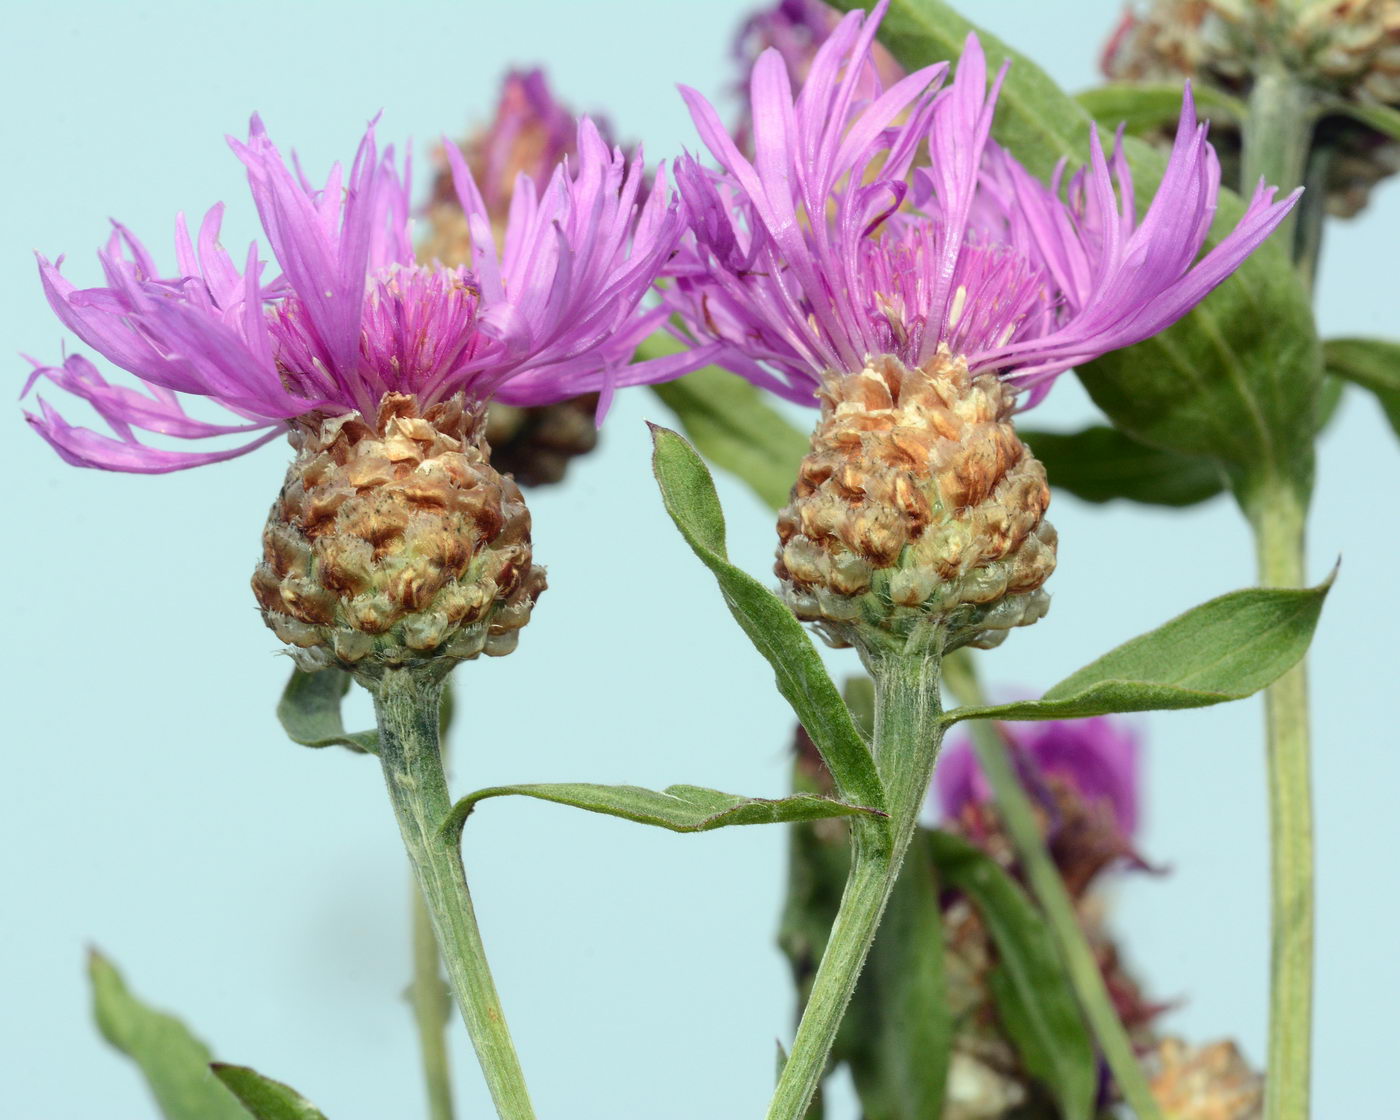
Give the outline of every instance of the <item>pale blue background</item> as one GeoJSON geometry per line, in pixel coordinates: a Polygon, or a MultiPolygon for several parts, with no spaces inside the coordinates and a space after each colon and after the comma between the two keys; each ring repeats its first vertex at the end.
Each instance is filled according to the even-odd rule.
{"type": "MultiPolygon", "coordinates": [[[[286,458],[276,446],[236,462],[161,479],[74,471],[41,445],[12,409],[5,429],[7,738],[0,816],[4,908],[0,923],[0,1113],[14,1120],[126,1120],[154,1114],[138,1078],[88,1026],[82,949],[100,944],[155,1003],[180,1010],[226,1060],[253,1064],[300,1087],[336,1120],[421,1116],[413,1031],[399,995],[407,978],[406,870],[374,760],[290,746],[272,716],[289,665],[257,617],[246,581],[286,458]]],[[[231,248],[256,234],[239,167],[222,140],[260,108],[274,137],[316,169],[350,154],[367,118],[384,108],[383,137],[426,142],[487,115],[508,62],[545,62],[560,94],[581,108],[602,108],[656,158],[696,142],[672,83],[682,80],[718,96],[731,80],[726,51],[745,2],[282,3],[77,3],[10,7],[0,56],[6,99],[0,350],[57,359],[65,337],[40,296],[29,251],[69,252],[68,275],[91,284],[108,215],[122,218],[167,262],[173,213],[227,199],[231,248]]],[[[542,1116],[572,1120],[695,1120],[759,1115],[772,1079],[775,1038],[788,1037],[791,997],[774,938],[785,838],[777,827],[685,838],[539,804],[498,802],[473,817],[465,848],[502,991],[542,1116]]],[[[538,553],[552,584],[516,655],[459,672],[458,786],[574,778],[658,785],[681,780],[761,795],[784,789],[790,717],[699,566],[670,529],[648,478],[644,418],[668,419],[645,391],[621,396],[599,452],[564,487],[532,495],[538,553]]],[[[1391,1098],[1396,983],[1394,861],[1400,764],[1393,725],[1396,444],[1373,401],[1353,394],[1323,441],[1310,567],[1315,578],[1346,557],[1314,647],[1321,880],[1317,1116],[1379,1116],[1391,1098]]],[[[1161,998],[1180,1001],[1171,1026],[1199,1040],[1231,1033],[1262,1058],[1266,992],[1266,870],[1259,702],[1150,718],[1146,854],[1173,873],[1123,882],[1115,914],[1129,953],[1161,998]]],[[[1006,687],[1040,688],[1124,638],[1253,577],[1246,536],[1228,499],[1176,516],[1087,507],[1061,495],[1052,513],[1063,540],[1052,615],[987,658],[988,675],[1006,687]]],[[[1331,230],[1321,277],[1322,319],[1329,333],[1394,332],[1400,193],[1391,185],[1363,219],[1331,230]]],[[[1075,88],[1087,85],[1116,0],[1056,4],[980,0],[970,10],[1075,88]]],[[[737,486],[721,480],[736,557],[755,572],[770,564],[771,516],[737,486]]],[[[453,1026],[463,1117],[489,1114],[463,1033],[453,1026]]],[[[1067,377],[1036,419],[1069,428],[1093,412],[1067,377]]]]}

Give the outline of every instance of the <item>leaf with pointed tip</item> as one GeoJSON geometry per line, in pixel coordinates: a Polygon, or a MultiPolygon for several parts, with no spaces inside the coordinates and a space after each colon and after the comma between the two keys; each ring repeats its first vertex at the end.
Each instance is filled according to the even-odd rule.
{"type": "MultiPolygon", "coordinates": [[[[1300,493],[1310,486],[1321,358],[1307,294],[1283,247],[1274,240],[1265,242],[1201,304],[1177,324],[1154,337],[1081,366],[1077,372],[1091,396],[1117,426],[1152,446],[1222,458],[1245,476],[1287,478],[1300,493]]],[[[1040,179],[1050,181],[1062,159],[1072,171],[1088,159],[1090,118],[1038,65],[961,16],[941,0],[893,0],[878,34],[897,59],[908,68],[959,58],[967,33],[976,30],[992,66],[1009,57],[1012,63],[998,99],[992,130],[994,138],[1040,179]]],[[[1143,213],[1166,168],[1165,156],[1131,135],[1123,143],[1132,169],[1139,214],[1143,213]]],[[[1221,189],[1209,247],[1237,224],[1244,212],[1244,201],[1229,189],[1221,189]]],[[[843,10],[867,6],[854,0],[833,0],[843,10]]]]}
{"type": "Polygon", "coordinates": [[[983,707],[953,709],[944,716],[946,725],[965,719],[1057,720],[1124,712],[1193,708],[1239,699],[1266,687],[1300,660],[1309,645],[1332,578],[1310,589],[1247,589],[1223,595],[1185,612],[1156,629],[1126,642],[1054,686],[1040,699],[983,707]]]}
{"type": "Polygon", "coordinates": [[[684,833],[701,832],[729,826],[793,822],[852,816],[886,817],[886,813],[810,794],[798,794],[778,799],[750,798],[690,785],[671,785],[661,792],[634,786],[614,786],[590,783],[541,783],[488,787],[468,795],[455,804],[444,828],[459,831],[478,803],[489,798],[516,795],[557,803],[684,833]]]}
{"type": "MultiPolygon", "coordinates": [[[[1073,98],[1089,116],[1109,127],[1123,126],[1130,135],[1154,139],[1164,129],[1174,132],[1181,111],[1184,90],[1181,82],[1127,83],[1110,83],[1080,92],[1073,98]]],[[[1238,123],[1245,118],[1248,109],[1243,102],[1211,86],[1199,84],[1192,87],[1198,116],[1218,122],[1238,123]]]]}
{"type": "MultiPolygon", "coordinates": [[[[673,381],[652,385],[651,389],[676,416],[686,435],[710,462],[739,478],[775,511],[786,505],[801,461],[809,449],[809,436],[792,424],[771,404],[767,395],[753,384],[728,371],[710,365],[673,381]]],[[[638,350],[638,360],[678,352],[683,345],[668,335],[658,334],[644,340],[638,350]]]]}
{"type": "Polygon", "coordinates": [[[1343,338],[1329,340],[1324,343],[1324,355],[1327,368],[1330,373],[1367,389],[1375,395],[1395,432],[1400,436],[1400,343],[1377,339],[1343,338]]]}
{"type": "Polygon", "coordinates": [[[264,1076],[248,1067],[218,1063],[213,1063],[210,1068],[215,1076],[234,1094],[255,1120],[326,1120],[324,1114],[287,1085],[264,1076]]]}
{"type": "Polygon", "coordinates": [[[95,1019],[103,1037],[140,1067],[164,1120],[248,1120],[246,1112],[210,1071],[211,1052],[179,1019],[147,1006],[130,991],[114,964],[94,949],[89,953],[89,970],[95,1019]]]}
{"type": "Polygon", "coordinates": [[[1110,426],[1094,425],[1076,432],[1060,433],[1021,429],[1019,435],[1045,467],[1049,483],[1085,501],[1100,503],[1120,498],[1151,505],[1183,507],[1200,503],[1224,491],[1226,480],[1221,463],[1211,457],[1185,454],[1151,447],[1110,426]]]}
{"type": "Polygon", "coordinates": [[[666,510],[693,551],[714,575],[733,616],[774,671],[778,686],[824,759],[843,802],[884,809],[884,791],[871,754],[805,630],[786,605],[751,576],[731,564],[727,558],[724,518],[710,473],[692,446],[674,431],[651,424],[654,443],[653,466],[666,510]]]}
{"type": "Polygon", "coordinates": [[[378,753],[378,737],[375,731],[346,733],[341,716],[341,703],[352,682],[349,674],[337,668],[326,668],[314,673],[307,673],[295,668],[277,706],[277,716],[288,736],[296,743],[315,748],[343,746],[360,753],[378,753]]]}
{"type": "Polygon", "coordinates": [[[1047,924],[1016,883],[992,858],[957,836],[935,830],[926,834],[931,856],[944,885],[962,891],[978,911],[997,950],[998,965],[988,978],[1000,1022],[1031,1074],[1046,1085],[1054,1095],[1066,1120],[1090,1120],[1099,1084],[1095,1049],[1047,924]]]}

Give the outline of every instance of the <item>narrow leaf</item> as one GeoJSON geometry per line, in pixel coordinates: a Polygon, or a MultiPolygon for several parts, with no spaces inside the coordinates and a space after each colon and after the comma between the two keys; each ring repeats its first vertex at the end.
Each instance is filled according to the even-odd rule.
{"type": "Polygon", "coordinates": [[[797,794],[778,799],[750,798],[690,785],[671,785],[661,792],[634,786],[613,786],[589,783],[542,783],[492,787],[476,791],[456,802],[444,828],[459,831],[478,803],[492,797],[519,795],[570,806],[684,833],[701,832],[729,826],[793,822],[852,816],[886,817],[885,813],[810,794],[797,794]]]}
{"type": "Polygon", "coordinates": [[[1000,1022],[1031,1074],[1053,1092],[1065,1120],[1089,1120],[1093,1113],[1098,1084],[1096,1052],[1045,920],[1009,875],[990,857],[958,837],[938,831],[927,833],[930,852],[944,885],[963,891],[978,911],[998,952],[999,964],[989,979],[1000,1022]]]}
{"type": "Polygon", "coordinates": [[[131,993],[114,965],[94,949],[89,956],[89,975],[92,988],[94,1016],[104,1038],[138,1065],[165,1120],[247,1120],[247,1113],[209,1070],[210,1050],[174,1016],[152,1009],[131,993]]]}
{"type": "MultiPolygon", "coordinates": [[[[651,386],[652,390],[675,415],[688,438],[710,462],[742,480],[768,505],[776,510],[786,505],[801,461],[809,449],[809,438],[771,405],[766,395],[749,381],[717,367],[706,367],[673,381],[651,386]]],[[[677,351],[681,344],[663,333],[643,341],[637,357],[647,358],[677,351]]]]}
{"type": "MultiPolygon", "coordinates": [[[[1307,489],[1312,473],[1312,440],[1321,362],[1308,297],[1283,247],[1272,240],[1259,248],[1197,308],[1166,332],[1082,366],[1077,372],[1091,396],[1116,425],[1148,444],[1181,452],[1217,456],[1246,474],[1289,479],[1300,492],[1307,489]]],[[[940,0],[892,0],[879,37],[907,68],[959,57],[968,31],[977,30],[992,66],[1009,57],[1012,63],[997,104],[992,135],[1036,176],[1048,182],[1062,159],[1072,171],[1088,159],[1090,117],[1032,61],[968,21],[940,0]]],[[[1139,214],[1143,213],[1166,168],[1164,155],[1130,135],[1123,144],[1132,168],[1139,214]]],[[[1242,198],[1222,188],[1209,246],[1235,226],[1245,210],[1242,198]]],[[[842,9],[866,6],[851,0],[835,0],[842,9]]]]}
{"type": "Polygon", "coordinates": [[[1389,106],[1376,103],[1365,103],[1348,99],[1338,98],[1328,101],[1328,107],[1366,125],[1393,140],[1400,140],[1400,112],[1389,106]]]}
{"type": "Polygon", "coordinates": [[[256,1120],[326,1120],[324,1114],[287,1085],[264,1076],[248,1067],[215,1063],[211,1067],[212,1072],[238,1099],[256,1120]]]}
{"type": "Polygon", "coordinates": [[[831,773],[843,801],[883,810],[884,793],[872,756],[804,628],[783,602],[756,580],[727,561],[723,515],[710,474],[694,449],[674,431],[652,425],[654,444],[653,466],[665,507],[692,550],[713,573],[735,619],[773,669],[780,690],[811,737],[831,773]]]}
{"type": "Polygon", "coordinates": [[[346,733],[341,716],[341,703],[351,684],[350,674],[335,668],[327,668],[314,673],[307,673],[295,668],[277,706],[277,716],[288,736],[298,744],[318,748],[339,745],[360,753],[378,753],[378,740],[376,731],[346,733]]]}
{"type": "Polygon", "coordinates": [[[1223,595],[1188,611],[1152,631],[1128,641],[1054,686],[1041,699],[984,707],[953,709],[945,717],[948,724],[967,719],[1044,720],[1077,718],[1118,712],[1194,708],[1239,699],[1266,687],[1301,659],[1309,644],[1332,580],[1310,589],[1248,589],[1223,595]]]}
{"type": "MultiPolygon", "coordinates": [[[[1110,83],[1081,92],[1074,98],[1087,115],[1111,128],[1122,124],[1129,134],[1154,139],[1163,129],[1174,131],[1181,111],[1184,90],[1182,82],[1110,83]]],[[[1198,84],[1192,88],[1198,116],[1212,121],[1233,123],[1243,121],[1248,112],[1244,102],[1208,85],[1198,84]]]]}
{"type": "Polygon", "coordinates": [[[1021,429],[1021,436],[1045,467],[1050,484],[1086,501],[1100,503],[1120,498],[1145,504],[1180,507],[1198,504],[1224,491],[1226,479],[1220,462],[1210,457],[1186,454],[1150,447],[1116,429],[1097,424],[1074,433],[1056,433],[1021,429]]]}
{"type": "Polygon", "coordinates": [[[1363,387],[1375,395],[1396,433],[1400,436],[1400,343],[1376,339],[1345,338],[1329,340],[1324,344],[1325,362],[1329,373],[1363,387]]]}
{"type": "Polygon", "coordinates": [[[954,1027],[945,992],[942,919],[924,835],[914,836],[847,1014],[852,1025],[846,1053],[866,1120],[925,1120],[942,1114],[954,1027]]]}

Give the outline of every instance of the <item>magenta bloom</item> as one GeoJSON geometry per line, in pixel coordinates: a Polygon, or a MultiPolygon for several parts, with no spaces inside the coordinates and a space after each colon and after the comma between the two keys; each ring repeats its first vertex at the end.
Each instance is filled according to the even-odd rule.
{"type": "Polygon", "coordinates": [[[321,190],[287,165],[254,116],[248,142],[229,141],[245,168],[280,275],[268,280],[255,243],[240,264],[218,243],[222,205],[213,206],[192,238],[182,215],[176,227],[176,273],[164,275],[139,241],[120,224],[100,254],[107,286],[79,290],[41,255],[40,276],[55,313],[86,345],[143,381],[146,392],[109,383],[89,360],[73,354],[60,366],[36,365],[28,387],[42,376],[92,405],[114,435],[72,426],[43,398],[29,422],[70,464],[151,474],[195,466],[242,454],[286,431],[288,419],[312,413],[361,414],[373,423],[381,397],[392,392],[415,395],[421,409],[462,392],[474,403],[493,397],[527,407],[600,391],[604,408],[614,387],[667,378],[695,365],[695,355],[628,365],[636,344],[656,327],[664,312],[640,304],[683,232],[683,220],[662,175],[644,192],[642,162],[609,149],[586,118],[578,125],[578,160],[556,168],[541,191],[525,176],[516,187],[501,251],[495,246],[488,207],[459,150],[448,144],[448,161],[472,234],[471,264],[455,268],[417,265],[410,239],[408,165],[396,170],[391,149],[378,153],[371,125],[346,176],[337,164],[321,190]],[[141,442],[138,431],[189,440],[240,434],[253,438],[230,449],[200,452],[165,450],[141,442]],[[209,423],[187,415],[180,394],[210,397],[238,417],[234,423],[209,423]]]}
{"type": "Polygon", "coordinates": [[[869,356],[891,354],[910,367],[924,366],[942,347],[965,358],[973,372],[995,371],[1037,401],[1059,373],[1108,351],[1146,339],[1176,321],[1222,281],[1282,221],[1295,197],[1273,203],[1273,190],[1260,184],[1237,228],[1198,261],[1216,206],[1220,170],[1187,94],[1166,175],[1145,215],[1135,214],[1130,170],[1119,145],[1110,158],[1090,131],[1090,163],[1066,182],[1040,183],[988,137],[1002,75],[988,89],[984,53],[970,35],[952,85],[942,90],[947,64],[930,65],[882,89],[871,52],[883,5],[869,19],[857,11],[843,18],[818,51],[795,98],[783,57],[770,48],[756,62],[752,76],[753,160],[744,156],[709,104],[693,90],[682,89],[701,137],[721,167],[715,172],[686,157],[675,170],[695,238],[673,268],[676,279],[668,297],[692,338],[719,342],[718,363],[794,401],[811,404],[824,371],[857,372],[869,356]]]}
{"type": "MultiPolygon", "coordinates": [[[[1077,720],[1001,725],[1011,741],[1013,757],[1025,785],[1047,808],[1055,805],[1049,787],[1058,782],[1067,786],[1088,805],[1108,808],[1124,842],[1134,838],[1139,814],[1138,772],[1140,748],[1136,735],[1123,724],[1102,716],[1077,720]]],[[[966,806],[988,804],[993,796],[968,740],[962,739],[946,746],[935,770],[934,787],[943,817],[958,819],[966,806]]]]}

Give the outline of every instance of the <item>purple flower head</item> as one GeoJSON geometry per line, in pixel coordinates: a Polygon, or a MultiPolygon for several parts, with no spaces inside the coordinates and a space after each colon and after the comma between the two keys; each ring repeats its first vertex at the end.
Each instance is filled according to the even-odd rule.
{"type": "Polygon", "coordinates": [[[695,364],[694,356],[628,365],[636,344],[654,329],[665,312],[640,305],[684,230],[683,220],[661,174],[644,190],[642,161],[609,148],[586,118],[577,127],[577,160],[556,166],[541,189],[523,175],[515,190],[499,250],[486,201],[460,152],[449,144],[446,154],[471,233],[471,260],[461,267],[416,265],[410,238],[408,164],[396,169],[391,148],[379,153],[371,124],[347,173],[337,164],[321,189],[285,161],[254,116],[248,140],[229,142],[243,164],[280,275],[268,280],[255,243],[239,264],[218,241],[223,206],[212,207],[192,237],[182,215],[176,224],[176,273],[163,274],[140,242],[119,224],[100,256],[107,286],[78,290],[47,258],[39,257],[40,276],[54,312],[87,346],[142,380],[145,391],[112,385],[87,358],[73,354],[60,366],[36,365],[25,392],[42,376],[92,405],[114,434],[71,426],[43,397],[28,421],[70,464],[151,474],[200,465],[244,453],[286,430],[289,419],[309,414],[361,414],[372,422],[386,393],[413,394],[423,409],[462,392],[475,404],[496,396],[509,404],[536,405],[600,391],[602,411],[616,386],[665,379],[695,364]],[[142,443],[139,431],[190,440],[238,434],[254,438],[234,448],[210,452],[169,451],[142,443]],[[237,423],[207,423],[187,415],[179,394],[209,397],[236,415],[237,423]]]}
{"type": "MultiPolygon", "coordinates": [[[[1001,725],[1003,732],[1009,736],[1015,762],[1027,788],[1047,807],[1053,808],[1052,788],[1058,784],[1069,788],[1082,802],[1108,810],[1123,841],[1133,839],[1139,819],[1138,771],[1140,748],[1137,736],[1125,725],[1102,716],[1077,720],[1001,725]]],[[[963,739],[947,745],[935,770],[934,787],[943,818],[960,818],[966,807],[987,804],[992,798],[990,787],[977,764],[970,741],[963,739]]]]}
{"type": "Polygon", "coordinates": [[[753,159],[745,158],[709,104],[693,90],[682,89],[702,139],[720,165],[716,172],[684,157],[674,169],[695,237],[671,270],[677,276],[668,298],[692,337],[719,342],[718,363],[792,400],[811,404],[824,371],[859,371],[868,356],[891,353],[909,367],[923,366],[943,348],[966,359],[972,372],[995,371],[1037,401],[1059,373],[1110,350],[1145,339],[1179,319],[1230,273],[1283,219],[1296,196],[1274,204],[1272,189],[1260,184],[1238,226],[1198,261],[1216,206],[1220,170],[1187,94],[1165,177],[1140,220],[1121,140],[1110,157],[1091,129],[1089,165],[1068,178],[1041,184],[989,137],[1004,67],[988,88],[985,57],[975,36],[969,36],[954,81],[945,88],[946,64],[931,65],[884,87],[874,72],[873,45],[883,3],[869,19],[858,11],[844,17],[821,46],[796,97],[780,52],[765,50],[752,73],[753,159]]]}

